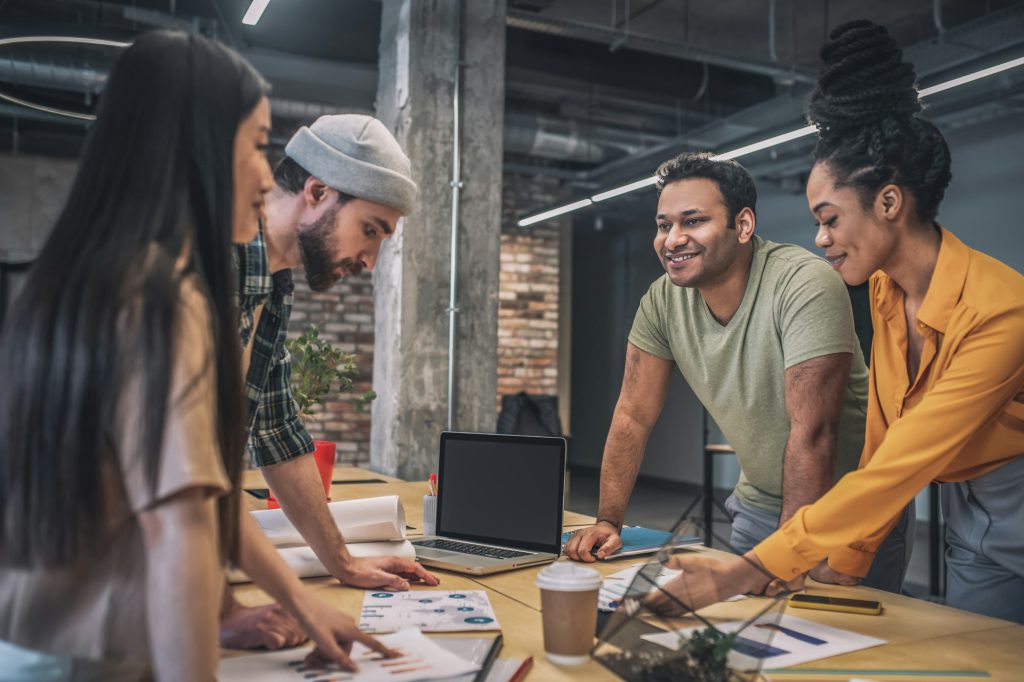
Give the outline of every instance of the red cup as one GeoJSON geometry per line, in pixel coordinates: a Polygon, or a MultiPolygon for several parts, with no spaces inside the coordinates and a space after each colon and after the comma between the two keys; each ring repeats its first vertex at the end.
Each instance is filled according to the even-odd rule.
{"type": "MultiPolygon", "coordinates": [[[[330,501],[330,491],[336,459],[336,443],[332,442],[317,440],[315,442],[314,459],[323,484],[326,499],[330,501]]],[[[268,490],[269,494],[267,504],[267,509],[275,509],[281,507],[272,492],[268,490]]]]}
{"type": "Polygon", "coordinates": [[[336,443],[332,442],[317,440],[315,444],[314,458],[324,487],[324,491],[326,499],[330,500],[330,490],[332,482],[333,472],[336,460],[336,443]]]}

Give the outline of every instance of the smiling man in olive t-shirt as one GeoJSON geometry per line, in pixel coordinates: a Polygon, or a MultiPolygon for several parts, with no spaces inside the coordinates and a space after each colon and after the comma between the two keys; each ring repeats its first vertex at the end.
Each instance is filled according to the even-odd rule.
{"type": "MultiPolygon", "coordinates": [[[[824,260],[799,247],[769,242],[756,236],[756,189],[750,175],[735,161],[714,161],[706,154],[683,154],[657,169],[659,198],[654,249],[667,273],[653,283],[641,301],[628,342],[624,380],[605,447],[597,524],[574,534],[565,548],[571,558],[588,561],[608,555],[620,546],[619,533],[650,431],[662,411],[672,371],[677,367],[736,452],[741,469],[740,481],[727,503],[733,521],[730,545],[741,554],[760,542],[804,505],[815,502],[839,477],[857,467],[864,441],[867,371],[854,330],[850,300],[843,282],[824,260]]],[[[909,509],[879,554],[865,584],[898,592],[910,557],[909,509]]],[[[854,579],[832,572],[823,561],[811,576],[830,582],[852,583],[854,579]]]]}

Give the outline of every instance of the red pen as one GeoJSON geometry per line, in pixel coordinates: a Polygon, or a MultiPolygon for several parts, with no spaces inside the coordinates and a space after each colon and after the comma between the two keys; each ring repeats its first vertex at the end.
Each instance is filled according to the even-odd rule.
{"type": "Polygon", "coordinates": [[[430,473],[428,480],[428,487],[429,495],[433,496],[437,495],[437,473],[430,473]]]}

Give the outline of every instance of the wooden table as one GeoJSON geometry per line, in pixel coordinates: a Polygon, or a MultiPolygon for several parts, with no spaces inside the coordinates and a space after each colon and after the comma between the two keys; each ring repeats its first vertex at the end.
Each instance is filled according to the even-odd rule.
{"type": "MultiPolygon", "coordinates": [[[[770,673],[771,680],[830,680],[860,677],[876,680],[911,679],[939,679],[924,677],[889,677],[879,674],[829,674],[826,670],[867,669],[973,670],[989,672],[990,677],[963,677],[942,679],[1018,681],[1024,679],[1024,626],[874,589],[825,585],[808,581],[813,593],[882,601],[885,610],[881,616],[864,616],[807,610],[786,610],[798,617],[888,640],[886,645],[809,663],[792,669],[808,673],[770,673]]],[[[529,568],[477,578],[431,568],[441,579],[443,589],[487,589],[504,634],[503,657],[534,657],[534,667],[528,679],[537,681],[580,680],[615,680],[615,676],[594,661],[574,668],[561,668],[546,661],[543,651],[539,590],[533,585],[540,568],[529,568]]],[[[333,480],[354,482],[332,486],[332,501],[397,494],[405,507],[411,538],[422,534],[422,498],[426,488],[426,482],[408,482],[362,469],[337,467],[333,480]],[[355,483],[377,478],[381,483],[355,483]]],[[[344,586],[330,577],[304,581],[326,601],[349,614],[359,613],[365,591],[344,586]]],[[[765,605],[761,598],[718,604],[700,612],[703,616],[718,620],[748,617],[765,605]]],[[[255,605],[269,602],[269,598],[252,584],[236,586],[236,597],[244,604],[255,605]]],[[[644,559],[635,557],[591,564],[605,576],[638,563],[644,559]]],[[[567,530],[593,521],[592,517],[566,511],[564,520],[567,530]]],[[[259,471],[246,471],[242,483],[249,488],[266,486],[259,471]]],[[[265,502],[243,492],[244,503],[251,509],[265,508],[265,502]]],[[[714,556],[728,556],[723,552],[702,547],[692,550],[714,556]]]]}

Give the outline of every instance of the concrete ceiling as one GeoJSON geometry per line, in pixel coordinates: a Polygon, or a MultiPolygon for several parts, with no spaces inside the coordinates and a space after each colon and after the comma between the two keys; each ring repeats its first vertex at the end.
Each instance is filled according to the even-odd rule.
{"type": "MultiPolygon", "coordinates": [[[[831,28],[852,19],[867,18],[886,25],[901,44],[912,44],[935,35],[932,0],[868,0],[827,2],[822,0],[717,0],[713,2],[690,0],[557,0],[535,14],[539,17],[576,24],[600,26],[620,33],[628,47],[631,35],[684,45],[693,50],[719,53],[752,63],[774,64],[783,67],[816,68],[818,47],[831,28]],[[775,45],[774,58],[770,44],[773,30],[775,45]]],[[[943,12],[956,23],[984,12],[986,3],[948,2],[943,2],[943,12]]],[[[987,10],[997,9],[991,2],[987,10]]],[[[517,2],[509,3],[515,9],[517,2]]]]}
{"type": "MultiPolygon", "coordinates": [[[[644,118],[647,128],[633,127],[625,136],[652,132],[660,114],[662,142],[646,141],[644,149],[583,167],[505,147],[509,170],[546,173],[573,183],[577,194],[618,185],[650,173],[660,160],[685,149],[723,151],[802,125],[803,102],[816,75],[819,47],[830,29],[854,18],[868,18],[887,26],[915,66],[924,86],[1003,59],[1024,55],[1024,4],[1018,1],[984,2],[961,0],[865,0],[845,2],[814,0],[719,0],[713,3],[684,0],[510,0],[508,24],[510,28],[509,64],[516,64],[514,31],[542,34],[567,45],[588,41],[621,62],[647,60],[647,68],[634,68],[626,81],[615,80],[615,69],[601,69],[594,77],[581,79],[579,90],[600,98],[612,84],[620,88],[617,96],[646,103],[657,101],[664,108],[644,118]],[[694,65],[710,65],[700,98],[695,98],[694,65]],[[675,108],[678,123],[674,134],[664,122],[665,113],[675,108]]],[[[934,115],[973,121],[962,109],[980,107],[986,97],[1004,104],[989,108],[985,116],[998,116],[1020,108],[1021,73],[980,85],[983,95],[965,89],[944,99],[934,115]]],[[[792,185],[807,164],[808,144],[797,143],[746,159],[757,177],[792,185]]],[[[530,79],[511,70],[508,91],[515,105],[516,81],[530,79]]],[[[585,136],[587,112],[583,112],[581,128],[585,136]]]]}
{"type": "MultiPolygon", "coordinates": [[[[818,49],[828,29],[851,19],[866,17],[887,25],[923,75],[946,72],[960,63],[983,61],[989,53],[1024,47],[1024,2],[1013,0],[715,0],[508,0],[506,94],[506,170],[559,176],[583,191],[617,183],[647,168],[658,157],[683,148],[721,148],[800,121],[803,100],[816,74],[818,49]]],[[[240,49],[274,84],[275,139],[282,142],[298,124],[328,111],[373,111],[381,4],[375,0],[273,0],[256,28],[239,22],[250,0],[0,0],[0,33],[43,31],[57,26],[65,30],[126,36],[151,27],[177,27],[209,34],[240,49]]],[[[103,55],[39,47],[0,50],[0,89],[87,112],[102,85],[103,55]],[[52,88],[31,80],[39,65],[64,67],[73,80],[52,88]]],[[[0,103],[0,148],[75,156],[85,129],[0,103]]],[[[789,168],[774,159],[771,171],[784,178],[789,168]]]]}

